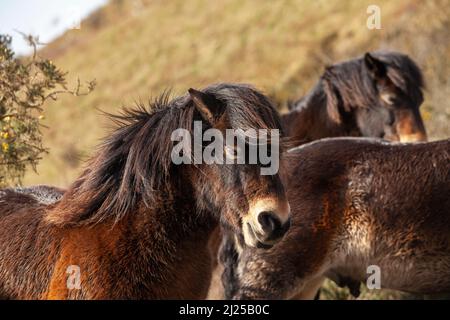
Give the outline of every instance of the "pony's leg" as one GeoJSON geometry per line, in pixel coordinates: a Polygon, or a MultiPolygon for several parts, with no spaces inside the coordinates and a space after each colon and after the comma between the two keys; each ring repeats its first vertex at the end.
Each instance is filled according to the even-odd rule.
{"type": "Polygon", "coordinates": [[[212,263],[212,276],[210,286],[208,291],[207,300],[215,300],[224,299],[225,294],[224,291],[224,287],[222,284],[221,277],[223,273],[223,264],[218,261],[220,257],[220,251],[222,240],[222,233],[220,226],[217,226],[210,237],[208,245],[210,251],[212,263]]]}
{"type": "Polygon", "coordinates": [[[290,298],[292,300],[316,300],[316,296],[320,289],[325,279],[325,277],[318,277],[316,278],[311,280],[306,283],[302,290],[290,298]]]}
{"type": "Polygon", "coordinates": [[[223,272],[223,266],[219,263],[213,270],[212,274],[211,283],[208,291],[207,300],[223,300],[225,296],[224,289],[221,279],[223,272]]]}
{"type": "Polygon", "coordinates": [[[237,245],[235,242],[234,236],[229,232],[225,230],[222,230],[223,237],[219,252],[219,260],[223,268],[222,277],[221,276],[222,283],[224,290],[224,299],[231,299],[235,295],[238,290],[240,285],[239,280],[237,273],[238,261],[239,257],[237,245]]]}

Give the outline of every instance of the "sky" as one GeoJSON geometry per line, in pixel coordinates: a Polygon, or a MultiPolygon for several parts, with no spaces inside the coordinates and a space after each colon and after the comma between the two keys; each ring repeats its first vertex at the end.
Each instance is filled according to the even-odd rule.
{"type": "Polygon", "coordinates": [[[27,54],[31,52],[31,49],[22,38],[18,31],[39,37],[40,42],[47,43],[63,33],[68,29],[77,29],[82,28],[81,20],[99,7],[107,2],[107,0],[0,0],[0,34],[10,34],[13,38],[12,49],[18,54],[27,54]]]}

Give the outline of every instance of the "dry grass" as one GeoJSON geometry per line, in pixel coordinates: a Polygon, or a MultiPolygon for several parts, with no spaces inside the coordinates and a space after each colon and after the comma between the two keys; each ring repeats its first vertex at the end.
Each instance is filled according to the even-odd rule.
{"type": "Polygon", "coordinates": [[[94,93],[81,99],[63,98],[49,107],[46,116],[50,129],[45,131],[45,141],[51,151],[38,167],[39,176],[30,172],[25,179],[26,184],[47,183],[66,186],[79,174],[82,161],[67,160],[72,148],[81,160],[90,155],[101,137],[106,134],[104,120],[94,108],[111,111],[140,99],[145,100],[167,88],[173,88],[175,93],[184,93],[188,87],[200,87],[212,82],[233,81],[253,83],[281,102],[298,97],[309,90],[327,64],[359,55],[368,50],[383,48],[399,50],[409,53],[424,69],[428,86],[426,101],[423,108],[427,126],[432,138],[444,138],[450,135],[448,124],[450,113],[449,90],[450,58],[450,37],[448,30],[450,23],[450,0],[424,1],[417,0],[375,1],[381,8],[382,18],[382,30],[368,30],[366,26],[366,7],[374,1],[281,1],[233,0],[220,1],[192,0],[152,1],[147,4],[144,0],[136,2],[115,0],[81,24],[81,30],[72,30],[46,48],[42,53],[53,58],[57,64],[84,79],[97,78],[98,86],[94,93]]]}
{"type": "Polygon", "coordinates": [[[51,150],[38,167],[39,175],[31,172],[25,177],[26,184],[42,183],[66,186],[78,175],[84,159],[92,153],[100,138],[106,134],[106,124],[95,108],[111,111],[157,94],[166,88],[172,88],[175,94],[183,93],[190,87],[201,87],[212,82],[231,81],[252,83],[276,99],[282,108],[285,100],[298,98],[309,90],[327,64],[357,56],[369,50],[382,49],[400,50],[411,55],[424,70],[428,86],[423,112],[431,139],[446,138],[450,136],[449,120],[450,116],[450,62],[450,0],[422,1],[418,0],[308,1],[280,0],[276,1],[234,0],[211,1],[203,0],[185,0],[121,1],[115,0],[82,23],[81,30],[71,30],[41,53],[52,57],[58,65],[83,79],[97,78],[98,87],[90,96],[74,99],[65,97],[48,107],[46,114],[49,129],[44,131],[46,144],[51,150]],[[368,4],[377,4],[382,8],[382,30],[369,30],[366,26],[368,4]]]}

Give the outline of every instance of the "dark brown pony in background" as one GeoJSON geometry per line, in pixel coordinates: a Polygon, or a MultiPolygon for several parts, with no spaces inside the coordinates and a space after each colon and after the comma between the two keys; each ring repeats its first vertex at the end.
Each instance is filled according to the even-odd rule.
{"type": "Polygon", "coordinates": [[[220,84],[198,91],[190,89],[189,94],[170,101],[164,96],[151,105],[150,110],[140,107],[112,117],[118,127],[103,143],[82,174],[66,192],[52,187],[38,187],[22,189],[5,189],[0,191],[0,297],[8,299],[121,299],[204,298],[208,289],[211,264],[207,241],[220,220],[247,245],[274,243],[273,233],[281,236],[289,219],[289,208],[279,176],[260,176],[260,165],[173,164],[171,154],[174,143],[171,138],[173,131],[182,128],[192,134],[194,120],[202,121],[204,129],[217,128],[223,132],[227,129],[279,129],[280,123],[277,114],[266,97],[251,87],[246,85],[220,84]],[[70,266],[78,266],[80,271],[80,288],[68,286],[68,271],[70,266]],[[269,211],[274,228],[260,228],[261,213],[266,220],[269,211]],[[242,220],[249,221],[248,228],[258,227],[258,231],[243,232],[242,220]]]}
{"type": "MultiPolygon", "coordinates": [[[[419,109],[423,101],[423,93],[424,83],[422,73],[413,60],[406,55],[396,52],[375,51],[366,53],[361,57],[329,66],[325,71],[313,89],[304,97],[290,105],[290,111],[281,117],[283,128],[293,147],[322,138],[343,136],[374,137],[392,141],[426,141],[427,137],[419,109]]],[[[233,266],[237,261],[237,254],[231,242],[224,240],[220,259],[224,268],[224,278],[227,283],[227,288],[233,291],[231,283],[235,271],[233,266]]],[[[359,285],[351,282],[340,281],[342,285],[354,286],[359,285]]],[[[225,292],[225,297],[233,296],[230,292],[225,292]]]]}
{"type": "Polygon", "coordinates": [[[292,225],[285,237],[276,245],[265,252],[243,247],[239,255],[237,270],[237,282],[231,284],[234,288],[232,297],[236,299],[269,299],[312,298],[325,277],[344,276],[358,283],[366,281],[369,275],[368,268],[371,264],[380,268],[380,287],[421,294],[450,293],[450,140],[413,144],[391,144],[370,139],[346,138],[320,140],[291,150],[285,159],[287,174],[284,181],[292,211],[292,225]]]}
{"type": "Polygon", "coordinates": [[[407,142],[418,141],[426,141],[427,136],[419,110],[420,105],[423,101],[423,92],[424,82],[420,69],[408,56],[397,52],[380,52],[367,53],[362,57],[340,63],[327,67],[324,73],[312,91],[296,102],[290,105],[290,112],[282,116],[282,123],[287,135],[299,144],[327,137],[350,136],[361,136],[382,138],[386,140],[407,142]]]}

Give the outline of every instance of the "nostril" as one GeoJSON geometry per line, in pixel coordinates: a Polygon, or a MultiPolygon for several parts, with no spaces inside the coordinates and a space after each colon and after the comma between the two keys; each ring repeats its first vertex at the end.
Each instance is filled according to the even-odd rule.
{"type": "Polygon", "coordinates": [[[271,233],[275,230],[277,230],[281,225],[280,221],[273,212],[266,211],[262,212],[258,215],[258,221],[261,225],[261,226],[264,231],[265,232],[270,234],[271,233]]]}

